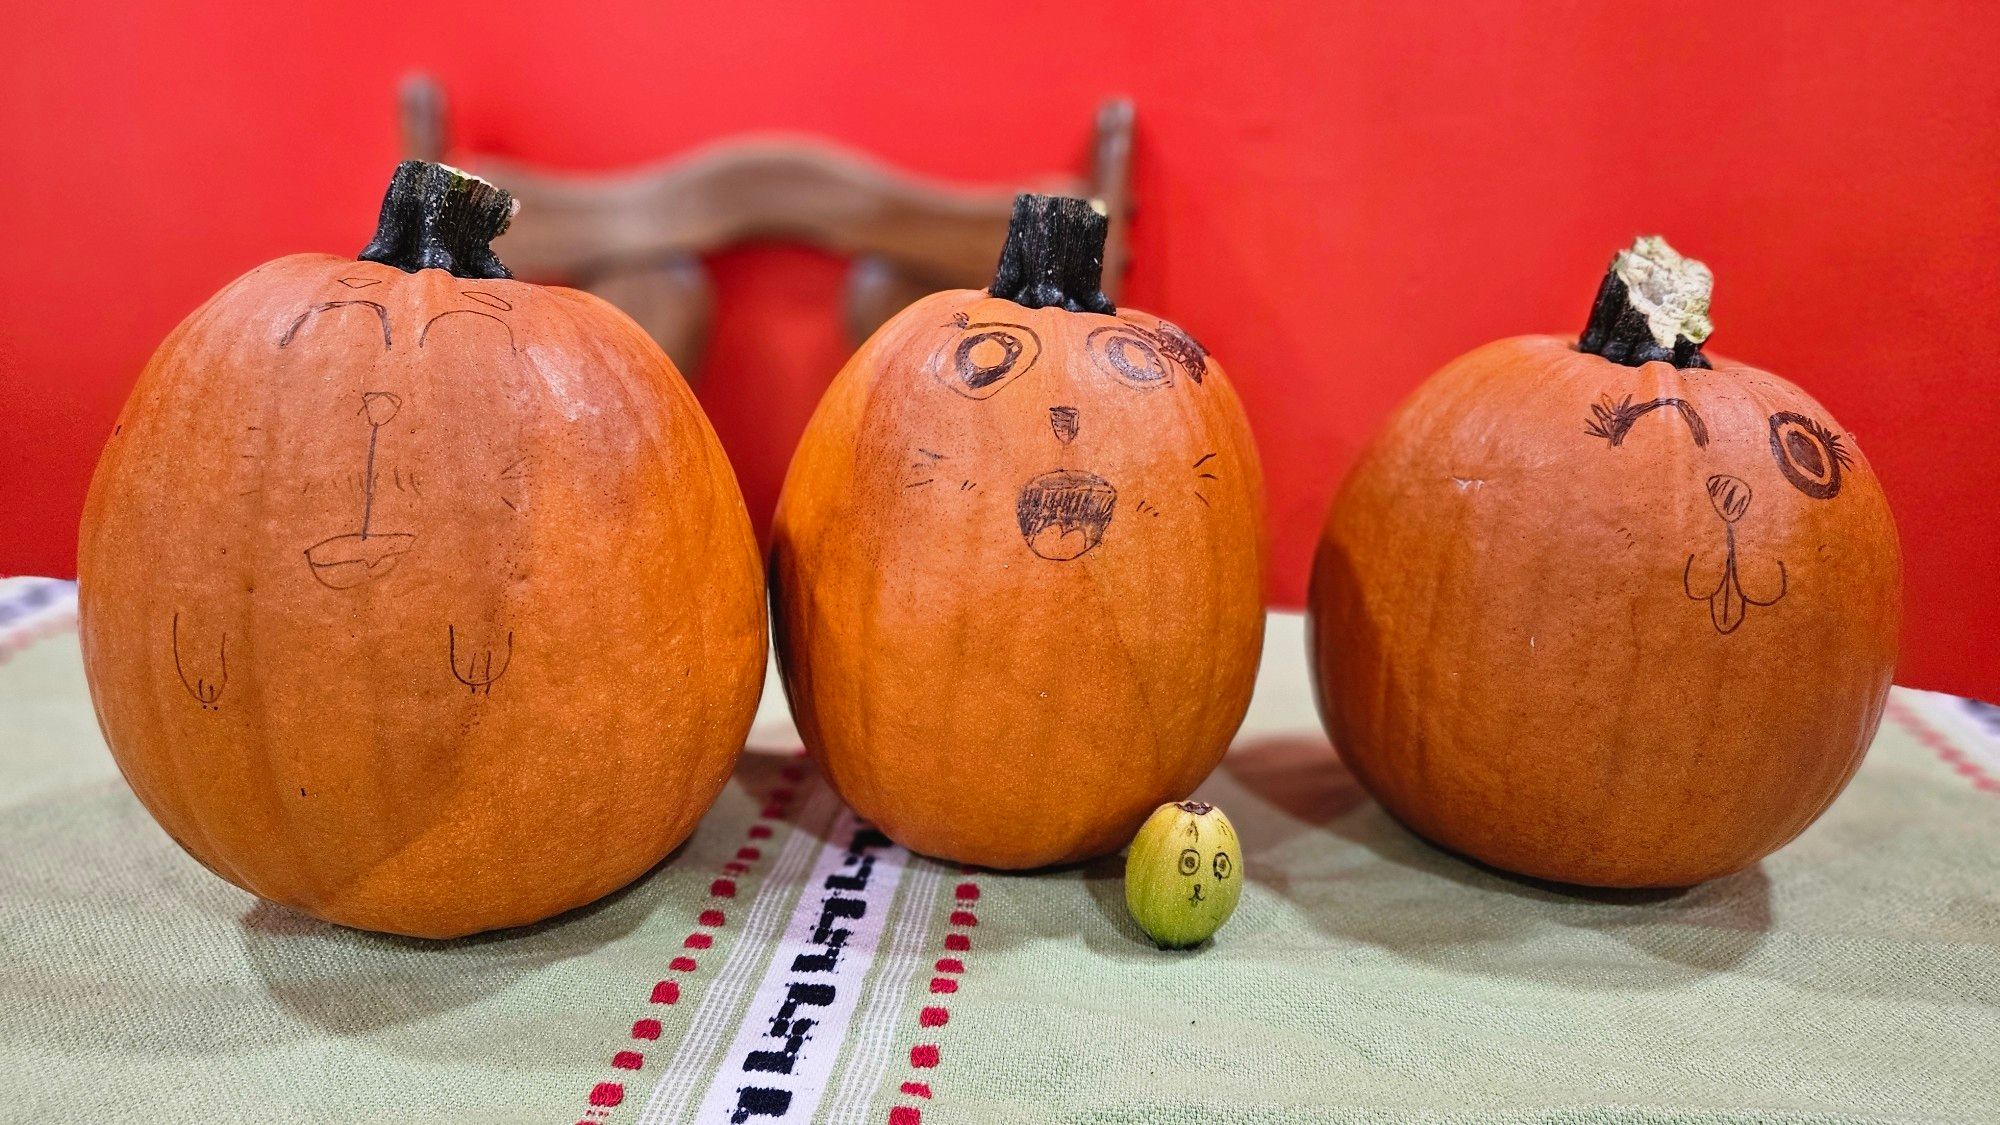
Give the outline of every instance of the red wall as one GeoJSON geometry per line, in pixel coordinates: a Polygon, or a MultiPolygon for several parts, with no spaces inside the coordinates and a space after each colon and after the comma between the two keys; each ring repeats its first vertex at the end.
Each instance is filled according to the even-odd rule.
{"type": "MultiPolygon", "coordinates": [[[[2000,557],[1993,525],[2000,419],[2000,267],[2000,22],[1986,4],[1518,4],[1131,4],[1119,15],[1072,0],[961,8],[860,0],[787,8],[626,0],[585,14],[568,4],[279,5],[243,0],[75,3],[10,14],[0,48],[6,151],[0,202],[0,572],[72,573],[73,527],[96,450],[143,359],[178,319],[233,275],[283,252],[359,248],[396,150],[391,92],[404,70],[431,69],[454,96],[459,137],[473,147],[580,169],[618,168],[746,129],[820,132],[934,175],[993,182],[1081,162],[1091,108],[1104,93],[1129,92],[1140,106],[1134,267],[1126,300],[1183,322],[1217,353],[1238,382],[1258,431],[1271,484],[1276,599],[1295,603],[1327,498],[1369,431],[1418,380],[1456,353],[1501,334],[1576,330],[1609,253],[1641,231],[1660,231],[1717,271],[1715,350],[1769,367],[1807,386],[1854,432],[1887,483],[1905,537],[1909,619],[1901,681],[2000,698],[2000,557]]],[[[781,251],[751,251],[720,264],[726,304],[705,397],[760,516],[769,510],[792,441],[837,361],[837,264],[781,251]]]]}

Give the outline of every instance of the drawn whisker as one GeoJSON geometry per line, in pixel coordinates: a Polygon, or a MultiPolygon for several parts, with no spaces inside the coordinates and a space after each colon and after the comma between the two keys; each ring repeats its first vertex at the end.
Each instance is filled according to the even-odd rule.
{"type": "Polygon", "coordinates": [[[1204,455],[1193,464],[1192,468],[1198,468],[1203,464],[1218,454],[1211,452],[1204,455]]]}
{"type": "Polygon", "coordinates": [[[1218,480],[1219,478],[1216,474],[1210,473],[1202,473],[1198,475],[1198,479],[1218,480]]]}
{"type": "Polygon", "coordinates": [[[934,483],[935,478],[929,478],[911,483],[904,486],[907,488],[911,488],[925,486],[934,483]]]}
{"type": "Polygon", "coordinates": [[[922,448],[918,448],[916,452],[928,458],[933,461],[944,459],[945,455],[922,448]]]}
{"type": "Polygon", "coordinates": [[[505,497],[501,497],[503,503],[511,509],[517,511],[519,510],[518,506],[510,499],[505,497]]]}
{"type": "Polygon", "coordinates": [[[1197,500],[1201,502],[1204,507],[1212,507],[1209,501],[1204,495],[1196,490],[1193,494],[1197,500]]]}

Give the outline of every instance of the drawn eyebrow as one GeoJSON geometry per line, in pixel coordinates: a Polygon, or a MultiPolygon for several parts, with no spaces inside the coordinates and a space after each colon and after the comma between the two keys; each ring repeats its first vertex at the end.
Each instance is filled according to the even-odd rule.
{"type": "Polygon", "coordinates": [[[438,322],[449,317],[469,315],[486,318],[500,325],[507,332],[510,343],[510,350],[517,350],[511,327],[506,321],[489,313],[477,310],[455,309],[433,316],[425,325],[419,337],[419,348],[423,347],[430,332],[438,322]]]}
{"type": "Polygon", "coordinates": [[[282,349],[290,344],[309,318],[319,313],[350,306],[366,307],[374,312],[380,323],[385,348],[392,347],[391,331],[386,308],[379,303],[365,300],[340,300],[320,303],[309,308],[295,319],[278,341],[278,347],[282,349]]]}
{"type": "Polygon", "coordinates": [[[511,311],[512,305],[503,299],[495,295],[481,291],[462,291],[462,295],[477,302],[505,311],[511,311]]]}
{"type": "Polygon", "coordinates": [[[1696,447],[1705,447],[1709,439],[1706,425],[1694,407],[1684,399],[1667,397],[1657,398],[1644,403],[1634,404],[1631,394],[1615,401],[1607,394],[1602,394],[1599,402],[1591,406],[1592,417],[1587,421],[1585,432],[1590,436],[1604,438],[1613,447],[1619,446],[1638,419],[1656,409],[1671,409],[1677,411],[1684,420],[1696,447]]]}

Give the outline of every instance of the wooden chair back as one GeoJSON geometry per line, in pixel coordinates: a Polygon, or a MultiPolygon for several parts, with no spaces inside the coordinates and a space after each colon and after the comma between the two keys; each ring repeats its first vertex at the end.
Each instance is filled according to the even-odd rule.
{"type": "MultiPolygon", "coordinates": [[[[400,96],[404,147],[411,158],[457,162],[512,192],[522,203],[514,224],[494,245],[500,257],[520,278],[581,288],[606,298],[632,316],[657,340],[691,381],[697,379],[714,303],[701,257],[744,242],[774,240],[800,243],[853,259],[845,294],[845,327],[856,345],[908,302],[939,289],[983,287],[990,279],[1006,230],[1016,189],[956,186],[901,172],[860,153],[815,139],[775,135],[734,138],[628,173],[598,176],[565,175],[483,153],[451,153],[445,93],[428,75],[406,78],[400,96]]],[[[1114,297],[1125,266],[1134,108],[1127,98],[1106,100],[1097,112],[1087,176],[1051,174],[1021,189],[1101,199],[1110,214],[1104,289],[1114,297]]]]}

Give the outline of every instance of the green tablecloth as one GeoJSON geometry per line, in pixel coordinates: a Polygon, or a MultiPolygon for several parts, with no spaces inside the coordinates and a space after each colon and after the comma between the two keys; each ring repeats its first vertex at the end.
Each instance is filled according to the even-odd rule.
{"type": "Polygon", "coordinates": [[[0,1120],[31,1122],[747,1122],[1343,1121],[2000,1121],[2000,758],[1975,706],[1900,689],[1861,775],[1817,827],[1755,870],[1680,894],[1571,894],[1470,867],[1415,840],[1366,799],[1333,757],[1309,706],[1299,620],[1275,615],[1256,703],[1238,745],[1200,794],[1231,812],[1243,839],[1249,880],[1238,913],[1213,946],[1187,956],[1153,952],[1123,914],[1119,860],[1033,876],[970,872],[908,855],[853,822],[802,761],[774,690],[734,782],[683,850],[627,891],[552,924],[451,944],[392,939],[327,926],[257,901],[198,868],[156,828],[119,781],[91,718],[66,584],[15,579],[0,592],[0,1120]],[[794,958],[827,954],[824,926],[848,931],[836,972],[801,978],[794,958]]]}

